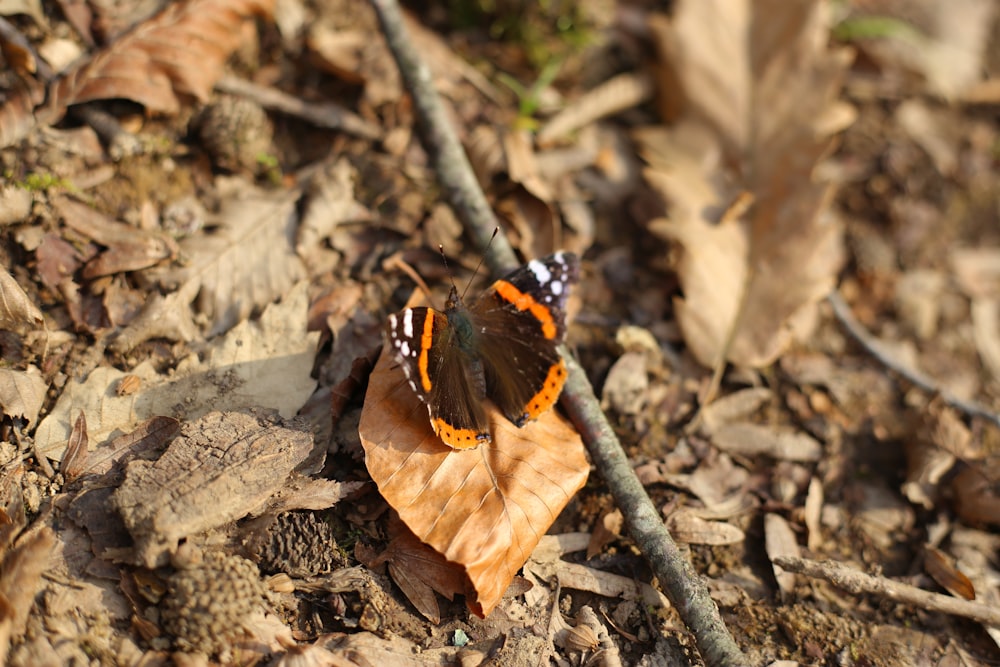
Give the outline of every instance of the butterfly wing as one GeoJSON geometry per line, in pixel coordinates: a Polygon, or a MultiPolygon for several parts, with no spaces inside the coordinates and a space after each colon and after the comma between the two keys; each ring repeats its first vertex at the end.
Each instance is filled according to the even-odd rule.
{"type": "Polygon", "coordinates": [[[487,387],[486,392],[510,421],[519,426],[539,416],[553,406],[558,399],[567,376],[566,364],[557,350],[565,335],[565,309],[570,286],[578,279],[579,267],[577,256],[567,253],[557,253],[540,260],[535,260],[495,283],[469,310],[478,338],[478,352],[483,364],[487,387]]]}
{"type": "Polygon", "coordinates": [[[386,337],[406,375],[411,388],[427,406],[433,430],[445,444],[457,449],[469,449],[490,441],[489,424],[482,406],[485,388],[476,378],[477,361],[468,359],[455,343],[453,330],[445,314],[426,307],[404,309],[401,313],[389,317],[386,332],[386,337]]]}

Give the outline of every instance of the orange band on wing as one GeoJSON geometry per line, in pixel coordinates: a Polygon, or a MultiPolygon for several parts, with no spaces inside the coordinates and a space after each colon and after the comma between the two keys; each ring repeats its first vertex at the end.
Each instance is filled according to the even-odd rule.
{"type": "Polygon", "coordinates": [[[558,399],[567,377],[567,373],[565,361],[560,359],[559,363],[551,366],[548,373],[542,389],[531,399],[525,409],[524,421],[529,421],[535,419],[553,406],[558,399]]]}
{"type": "Polygon", "coordinates": [[[447,423],[442,418],[436,418],[431,421],[433,429],[439,438],[447,445],[453,448],[462,450],[475,448],[482,444],[488,444],[491,440],[489,432],[479,432],[473,429],[456,428],[447,423]]]}
{"type": "Polygon", "coordinates": [[[429,393],[432,388],[432,382],[428,372],[429,358],[429,352],[431,348],[433,339],[433,326],[435,315],[433,310],[428,309],[426,315],[420,341],[420,353],[418,361],[418,370],[422,387],[425,393],[429,393]]]}
{"type": "Polygon", "coordinates": [[[541,323],[543,336],[548,339],[555,339],[558,332],[556,324],[552,317],[550,309],[539,303],[530,295],[519,290],[512,283],[502,280],[497,280],[493,287],[502,298],[516,307],[520,311],[528,310],[541,323]]]}

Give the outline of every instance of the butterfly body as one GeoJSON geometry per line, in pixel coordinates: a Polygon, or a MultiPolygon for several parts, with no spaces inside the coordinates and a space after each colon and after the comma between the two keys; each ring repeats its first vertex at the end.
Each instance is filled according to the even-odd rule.
{"type": "Polygon", "coordinates": [[[519,427],[549,410],[557,400],[567,377],[566,365],[557,348],[565,335],[565,306],[570,286],[578,277],[578,259],[570,253],[557,253],[530,263],[497,281],[467,306],[453,286],[443,312],[432,308],[410,308],[390,317],[386,331],[388,341],[412,388],[428,408],[431,424],[439,439],[457,449],[469,449],[492,440],[483,401],[490,399],[510,421],[519,427]]]}

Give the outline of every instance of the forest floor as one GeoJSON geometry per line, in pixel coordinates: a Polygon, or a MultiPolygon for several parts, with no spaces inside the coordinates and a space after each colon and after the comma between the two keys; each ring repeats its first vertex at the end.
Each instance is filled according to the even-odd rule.
{"type": "MultiPolygon", "coordinates": [[[[568,402],[519,428],[493,411],[492,443],[453,451],[438,440],[400,365],[410,347],[461,354],[397,321],[404,343],[385,342],[386,322],[427,285],[440,310],[453,280],[470,305],[490,285],[485,253],[512,246],[524,263],[562,250],[579,256],[579,277],[561,258],[519,274],[544,312],[567,320],[566,349],[580,364],[632,467],[749,664],[886,665],[993,665],[1000,659],[1000,11],[990,0],[743,3],[677,1],[667,10],[639,2],[451,2],[409,7],[406,24],[501,229],[490,249],[450,202],[438,165],[425,149],[422,112],[400,75],[371,4],[360,0],[190,0],[162,8],[153,0],[115,3],[1,2],[0,275],[0,652],[8,664],[651,665],[706,664],[698,638],[658,581],[589,448],[594,445],[568,402]],[[827,561],[847,567],[827,577],[791,570],[827,561]],[[874,587],[851,588],[867,573],[874,587]]],[[[498,374],[542,386],[497,346],[498,374]]],[[[552,344],[540,334],[497,332],[527,342],[521,360],[552,344]]],[[[507,313],[481,322],[498,330],[518,320],[507,313]]],[[[427,400],[443,410],[458,398],[444,391],[427,400]]]]}

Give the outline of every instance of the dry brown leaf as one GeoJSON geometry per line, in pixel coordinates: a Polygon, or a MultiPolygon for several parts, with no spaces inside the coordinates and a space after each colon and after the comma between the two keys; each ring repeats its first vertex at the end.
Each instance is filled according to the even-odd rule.
{"type": "Polygon", "coordinates": [[[67,196],[57,195],[52,198],[53,206],[69,227],[100,245],[109,249],[87,261],[82,275],[89,279],[125,271],[135,271],[151,267],[163,260],[177,256],[178,250],[175,242],[165,233],[140,229],[130,225],[111,220],[96,210],[67,196]]]}
{"type": "Polygon", "coordinates": [[[358,176],[357,171],[346,158],[342,158],[327,166],[310,180],[303,207],[302,219],[296,234],[295,248],[299,256],[307,260],[320,250],[322,242],[332,234],[338,226],[351,222],[371,221],[372,213],[355,198],[355,186],[358,176]]]}
{"type": "Polygon", "coordinates": [[[544,533],[587,479],[589,467],[580,437],[553,409],[519,429],[488,404],[493,443],[470,450],[455,450],[443,444],[433,433],[425,407],[408,385],[401,369],[383,352],[371,376],[359,427],[368,470],[382,495],[416,536],[463,570],[473,586],[466,600],[471,611],[484,617],[491,612],[544,533]]]}
{"type": "MultiPolygon", "coordinates": [[[[800,551],[796,536],[788,522],[778,514],[769,513],[764,516],[765,546],[768,558],[773,561],[777,556],[784,556],[799,557],[800,551]]],[[[772,565],[780,592],[784,596],[788,596],[793,592],[797,576],[791,572],[787,572],[777,565],[772,565]]]]}
{"type": "Polygon", "coordinates": [[[646,177],[666,198],[669,217],[651,222],[651,230],[681,246],[677,269],[685,296],[674,304],[687,345],[702,365],[713,366],[723,361],[756,368],[773,362],[796,336],[803,336],[812,326],[816,302],[832,288],[842,257],[840,224],[828,214],[831,185],[814,181],[813,170],[831,147],[830,133],[841,129],[851,114],[836,101],[841,78],[851,59],[847,52],[827,49],[826,3],[815,0],[790,4],[773,0],[688,0],[679,3],[672,19],[653,21],[665,71],[661,84],[660,96],[680,96],[685,103],[681,124],[674,130],[646,130],[635,135],[649,166],[646,177]],[[745,191],[756,202],[747,218],[724,212],[745,191]]]}
{"type": "Polygon", "coordinates": [[[567,534],[542,536],[524,569],[526,578],[540,580],[556,579],[563,588],[586,591],[607,597],[628,600],[640,600],[645,604],[666,609],[671,606],[665,595],[647,583],[640,583],[633,578],[602,571],[582,565],[565,561],[560,557],[568,552],[584,550],[589,540],[585,533],[572,534],[567,534]]]}
{"type": "Polygon", "coordinates": [[[140,456],[145,452],[164,449],[167,443],[179,432],[180,422],[174,418],[162,416],[155,416],[141,423],[134,430],[120,435],[104,445],[89,453],[87,459],[87,466],[84,472],[95,475],[101,475],[109,472],[114,463],[126,456],[133,458],[140,456]]]}
{"type": "Polygon", "coordinates": [[[983,456],[978,450],[978,443],[955,410],[936,400],[929,404],[923,415],[924,427],[918,430],[919,436],[908,438],[905,443],[905,451],[907,462],[907,474],[901,490],[910,502],[921,505],[927,509],[934,508],[940,495],[939,485],[943,477],[952,470],[957,460],[971,461],[983,456]]]}
{"type": "Polygon", "coordinates": [[[149,295],[141,312],[122,330],[113,338],[109,346],[111,350],[123,353],[128,352],[145,341],[155,338],[163,338],[167,340],[188,342],[198,339],[200,335],[199,327],[195,324],[190,304],[201,287],[196,281],[185,283],[179,290],[164,295],[154,292],[149,295]]]}
{"type": "Polygon", "coordinates": [[[293,469],[308,457],[313,447],[311,434],[266,418],[243,413],[216,412],[182,426],[182,431],[157,461],[135,460],[127,465],[124,480],[111,499],[136,543],[136,562],[151,568],[165,564],[181,539],[240,518],[259,509],[268,498],[282,488],[293,469]]]}
{"type": "Polygon", "coordinates": [[[68,279],[72,279],[73,275],[82,264],[83,256],[81,252],[57,233],[52,232],[45,235],[35,252],[36,270],[44,285],[54,292],[59,292],[59,285],[68,279]]]}
{"type": "MultiPolygon", "coordinates": [[[[324,652],[318,655],[316,664],[325,667],[451,667],[464,664],[458,657],[467,650],[449,646],[433,649],[419,647],[411,641],[392,632],[384,638],[369,632],[354,632],[349,634],[333,633],[323,637],[324,646],[313,649],[324,648],[324,652]]],[[[298,659],[298,651],[290,651],[279,665],[283,667],[297,667],[302,664],[298,659]]]]}
{"type": "Polygon", "coordinates": [[[601,398],[601,408],[606,411],[610,410],[620,415],[639,415],[648,402],[649,379],[647,371],[647,355],[641,352],[631,351],[625,353],[616,360],[608,372],[604,382],[601,398]]]}
{"type": "Polygon", "coordinates": [[[807,433],[786,426],[774,425],[774,426],[744,422],[725,425],[715,430],[710,436],[712,443],[722,451],[748,457],[767,456],[776,460],[808,462],[818,461],[822,454],[822,445],[807,433]]]}
{"type": "Polygon", "coordinates": [[[270,15],[275,0],[188,0],[169,4],[164,11],[137,26],[108,47],[66,74],[50,88],[48,103],[43,117],[45,122],[56,123],[69,105],[102,99],[125,98],[140,103],[150,112],[176,113],[182,105],[178,95],[190,95],[203,102],[207,100],[215,83],[222,74],[226,59],[240,45],[242,21],[252,15],[270,15]]]}
{"type": "Polygon", "coordinates": [[[815,476],[810,479],[803,509],[803,521],[807,530],[807,546],[812,551],[818,551],[822,543],[821,518],[824,501],[824,493],[822,482],[815,476]]]}
{"type": "Polygon", "coordinates": [[[16,331],[23,331],[38,328],[43,322],[42,314],[9,272],[4,267],[0,266],[0,329],[6,329],[16,331]]]}
{"type": "Polygon", "coordinates": [[[872,543],[882,549],[889,549],[898,543],[913,527],[916,519],[913,507],[901,499],[898,494],[884,484],[875,481],[856,485],[851,493],[861,497],[860,503],[854,510],[854,523],[872,543]]]}
{"type": "Polygon", "coordinates": [[[30,425],[35,425],[47,391],[47,385],[39,370],[34,366],[29,366],[26,370],[21,371],[5,368],[0,368],[0,409],[5,416],[25,419],[30,425]]]}
{"type": "Polygon", "coordinates": [[[206,348],[181,360],[172,376],[167,377],[148,360],[129,371],[140,379],[141,389],[136,393],[119,395],[117,390],[126,373],[112,367],[98,366],[83,380],[68,381],[51,412],[43,419],[35,433],[37,450],[55,460],[62,458],[73,421],[81,408],[86,412],[91,441],[97,446],[114,433],[132,430],[139,421],[166,414],[185,419],[194,419],[214,410],[237,410],[258,406],[276,410],[284,417],[292,417],[313,393],[317,384],[310,376],[318,333],[305,333],[308,283],[304,281],[294,287],[280,303],[269,305],[259,319],[242,322],[225,335],[212,340],[206,348]]]}
{"type": "Polygon", "coordinates": [[[667,520],[667,526],[672,537],[679,542],[687,544],[716,545],[729,545],[743,542],[745,538],[744,532],[736,526],[720,521],[708,521],[700,517],[694,512],[681,510],[670,514],[667,520]]]}
{"type": "Polygon", "coordinates": [[[1000,249],[993,247],[988,248],[962,248],[952,251],[950,259],[952,269],[959,286],[972,301],[973,332],[977,349],[984,364],[994,378],[1000,378],[1000,343],[996,334],[1000,320],[1000,249]]]}
{"type": "Polygon", "coordinates": [[[740,390],[716,399],[702,409],[700,414],[702,427],[707,433],[711,433],[725,425],[736,422],[742,422],[762,408],[765,404],[773,398],[773,392],[769,389],[761,387],[740,390]]]}
{"type": "Polygon", "coordinates": [[[295,190],[264,191],[235,179],[211,231],[187,237],[181,242],[181,250],[188,259],[184,266],[149,273],[152,277],[167,285],[180,285],[179,292],[187,296],[197,294],[197,308],[212,322],[207,335],[212,336],[228,330],[275,299],[287,293],[293,285],[305,275],[304,265],[294,252],[294,238],[297,221],[296,204],[300,193],[295,190]]]}
{"type": "Polygon", "coordinates": [[[964,522],[974,525],[983,525],[1000,526],[1000,493],[996,489],[996,481],[991,479],[980,470],[972,465],[960,471],[951,481],[952,490],[954,495],[955,511],[964,522]]]}
{"type": "Polygon", "coordinates": [[[591,534],[587,547],[586,556],[588,560],[601,553],[606,546],[613,541],[620,538],[624,524],[624,518],[619,508],[604,513],[596,524],[591,534]]]}
{"type": "Polygon", "coordinates": [[[732,458],[723,453],[716,457],[702,461],[690,475],[687,482],[687,490],[700,499],[708,508],[713,509],[725,506],[732,501],[734,495],[745,495],[744,487],[749,480],[749,474],[746,469],[733,463],[732,458]]]}
{"type": "Polygon", "coordinates": [[[931,92],[953,100],[981,79],[988,66],[984,63],[998,6],[994,0],[955,0],[945,3],[934,0],[907,0],[903,2],[888,0],[848,3],[861,17],[865,14],[876,16],[883,21],[891,17],[899,22],[893,30],[888,30],[877,39],[857,40],[858,45],[876,62],[885,66],[900,65],[924,75],[931,92]]]}
{"type": "Polygon", "coordinates": [[[309,458],[297,467],[296,474],[290,476],[283,487],[268,501],[265,512],[276,513],[306,510],[318,511],[330,508],[345,498],[362,488],[366,482],[343,482],[327,479],[306,477],[301,474],[311,462],[313,472],[319,472],[325,461],[325,456],[319,456],[314,464],[309,458]]]}
{"type": "Polygon", "coordinates": [[[384,551],[365,563],[370,569],[387,562],[390,575],[408,599],[423,616],[435,624],[440,623],[440,611],[435,592],[440,594],[449,600],[453,600],[455,595],[465,593],[468,583],[463,573],[436,551],[422,542],[395,516],[390,520],[389,529],[391,540],[384,551]]]}
{"type": "Polygon", "coordinates": [[[66,454],[61,461],[60,471],[69,482],[74,481],[87,467],[89,437],[88,439],[86,416],[81,409],[77,418],[73,425],[67,445],[66,454]]]}
{"type": "Polygon", "coordinates": [[[980,297],[995,297],[1000,294],[1000,248],[994,247],[978,247],[976,248],[958,248],[951,251],[950,256],[950,264],[958,285],[966,295],[973,299],[980,297]]]}
{"type": "Polygon", "coordinates": [[[0,227],[23,222],[28,218],[32,207],[33,195],[32,191],[25,187],[8,182],[9,183],[0,186],[0,227]]]}
{"type": "Polygon", "coordinates": [[[940,585],[953,595],[968,600],[976,600],[975,585],[956,565],[953,558],[940,550],[930,545],[926,545],[925,549],[924,570],[930,576],[940,585]]]}
{"type": "Polygon", "coordinates": [[[50,553],[55,542],[54,533],[48,526],[24,534],[12,548],[4,554],[0,566],[0,663],[5,663],[10,640],[23,634],[43,572],[47,569],[50,553]]]}
{"type": "Polygon", "coordinates": [[[35,124],[34,108],[45,99],[45,87],[38,82],[32,82],[28,84],[21,83],[14,89],[7,92],[7,96],[0,108],[0,147],[10,146],[24,138],[31,131],[35,124]]]}

